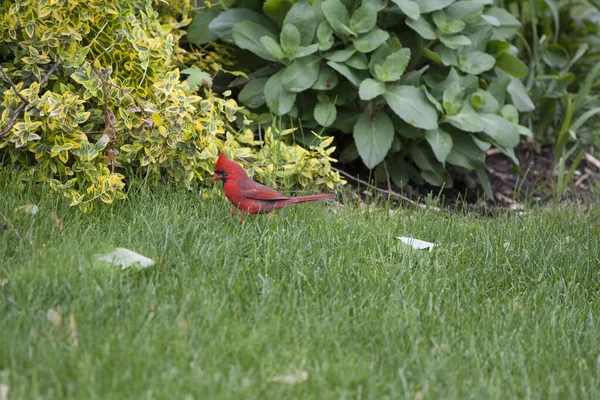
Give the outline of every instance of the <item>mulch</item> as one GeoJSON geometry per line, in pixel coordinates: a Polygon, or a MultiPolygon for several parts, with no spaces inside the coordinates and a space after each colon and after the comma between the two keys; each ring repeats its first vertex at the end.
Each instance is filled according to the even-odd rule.
{"type": "MultiPolygon", "coordinates": [[[[538,147],[528,143],[524,143],[514,150],[520,164],[520,168],[515,168],[511,160],[495,150],[489,150],[485,168],[490,180],[495,197],[494,201],[486,197],[474,174],[456,176],[453,187],[441,191],[440,188],[426,185],[420,186],[407,185],[401,192],[396,186],[391,189],[423,205],[429,197],[439,200],[437,206],[455,210],[481,212],[485,214],[506,210],[521,210],[525,204],[537,205],[554,203],[557,183],[557,170],[553,168],[554,162],[553,148],[549,147],[538,147]]],[[[579,164],[567,188],[559,199],[560,204],[572,203],[582,205],[598,204],[598,196],[600,172],[600,162],[589,154],[579,164]]],[[[372,195],[374,191],[361,189],[361,197],[372,195]]],[[[349,184],[357,187],[356,183],[349,179],[349,184]]],[[[385,185],[379,185],[379,189],[386,190],[385,185]]],[[[383,197],[387,197],[387,193],[381,192],[383,197]]],[[[571,164],[567,162],[567,171],[571,164]]],[[[354,174],[358,171],[346,171],[354,174]]]]}

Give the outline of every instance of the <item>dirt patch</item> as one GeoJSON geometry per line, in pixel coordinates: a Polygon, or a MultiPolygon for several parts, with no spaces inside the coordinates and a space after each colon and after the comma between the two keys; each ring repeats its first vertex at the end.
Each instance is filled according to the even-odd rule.
{"type": "MultiPolygon", "coordinates": [[[[473,174],[461,176],[457,174],[453,187],[440,191],[440,188],[429,186],[407,186],[401,191],[392,185],[392,190],[416,202],[424,203],[427,198],[439,198],[441,205],[451,209],[466,208],[470,211],[478,211],[486,212],[509,208],[518,209],[524,204],[547,204],[554,201],[557,190],[557,172],[553,169],[554,161],[552,147],[535,148],[530,144],[523,144],[514,150],[520,164],[520,169],[515,170],[512,161],[502,154],[492,150],[488,154],[485,168],[490,180],[495,197],[495,202],[485,197],[484,192],[473,174]]],[[[560,202],[568,202],[587,205],[598,202],[600,167],[598,160],[588,156],[581,161],[568,186],[560,198],[560,202]]],[[[383,192],[390,189],[380,184],[380,193],[386,198],[389,194],[383,192]]],[[[357,186],[356,182],[349,180],[350,185],[357,186]]],[[[354,175],[356,171],[347,170],[354,175]]],[[[362,196],[369,192],[363,190],[362,196]]],[[[568,162],[567,169],[571,166],[568,162]]]]}

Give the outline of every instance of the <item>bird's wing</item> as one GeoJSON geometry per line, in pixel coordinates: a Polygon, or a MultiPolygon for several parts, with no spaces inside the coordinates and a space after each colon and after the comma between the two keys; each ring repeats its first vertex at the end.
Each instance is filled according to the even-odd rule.
{"type": "Polygon", "coordinates": [[[239,185],[242,190],[242,193],[245,198],[259,200],[285,200],[289,198],[275,190],[269,187],[256,182],[251,180],[247,180],[243,183],[239,185]]]}

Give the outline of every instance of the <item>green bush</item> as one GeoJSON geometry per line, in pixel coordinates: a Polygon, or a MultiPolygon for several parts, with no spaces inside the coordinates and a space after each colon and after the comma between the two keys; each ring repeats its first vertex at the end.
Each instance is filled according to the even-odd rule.
{"type": "Polygon", "coordinates": [[[533,100],[538,106],[538,111],[527,116],[534,129],[535,137],[538,143],[556,145],[557,157],[562,156],[568,140],[573,138],[578,146],[588,147],[592,144],[600,148],[600,93],[599,89],[600,81],[600,33],[598,21],[600,21],[600,1],[537,1],[521,0],[507,3],[508,10],[523,23],[522,32],[523,41],[517,42],[517,46],[522,49],[523,59],[530,67],[531,72],[526,82],[533,100]]]}
{"type": "MultiPolygon", "coordinates": [[[[239,129],[232,123],[237,120],[245,121],[236,102],[232,99],[215,97],[209,90],[201,98],[187,82],[181,82],[179,70],[173,64],[185,61],[187,54],[178,47],[178,40],[185,32],[181,29],[192,20],[188,16],[191,7],[186,0],[167,2],[83,0],[55,1],[30,0],[15,2],[3,2],[0,6],[0,57],[3,74],[0,87],[3,97],[0,106],[0,165],[10,165],[21,171],[21,178],[44,182],[71,200],[71,205],[80,205],[90,211],[98,201],[109,203],[125,197],[125,183],[136,185],[142,179],[156,184],[162,176],[189,185],[210,176],[216,158],[222,148],[255,161],[255,171],[263,180],[269,172],[277,172],[273,162],[286,164],[285,174],[297,183],[307,184],[306,175],[330,186],[341,180],[329,167],[330,141],[324,140],[309,150],[299,149],[273,133],[258,142],[247,128],[239,129]],[[165,12],[160,15],[154,7],[165,12]]],[[[212,54],[209,64],[219,62],[219,54],[212,54]]]]}
{"type": "Polygon", "coordinates": [[[510,43],[521,24],[506,10],[492,6],[493,1],[411,0],[366,0],[362,2],[343,0],[286,1],[271,0],[262,4],[231,0],[214,4],[201,10],[191,25],[195,30],[191,40],[200,45],[218,39],[235,44],[240,50],[238,58],[255,67],[248,78],[236,78],[230,86],[240,86],[239,101],[260,115],[259,120],[268,121],[267,115],[288,116],[297,119],[305,130],[325,130],[329,133],[341,132],[353,135],[353,141],[341,154],[347,161],[359,156],[368,168],[375,168],[387,159],[391,177],[398,186],[404,186],[410,180],[438,185],[452,185],[447,163],[462,171],[475,171],[484,184],[488,183],[484,169],[485,151],[494,145],[518,164],[513,150],[519,143],[521,135],[531,136],[530,130],[518,124],[519,113],[533,110],[534,106],[520,79],[528,75],[528,67],[518,59],[517,49],[510,43]],[[260,62],[246,58],[246,50],[258,57],[260,62]]]}

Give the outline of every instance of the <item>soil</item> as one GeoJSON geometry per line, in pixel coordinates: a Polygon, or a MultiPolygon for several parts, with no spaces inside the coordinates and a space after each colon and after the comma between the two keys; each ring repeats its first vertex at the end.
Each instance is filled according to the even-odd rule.
{"type": "MultiPolygon", "coordinates": [[[[401,194],[416,202],[425,203],[425,198],[439,198],[439,205],[454,210],[479,211],[485,213],[500,211],[505,209],[520,210],[524,204],[549,204],[555,200],[557,173],[553,168],[554,162],[553,148],[549,147],[536,148],[533,144],[524,143],[514,150],[520,164],[520,169],[515,171],[512,161],[502,154],[493,150],[488,152],[485,168],[490,180],[496,201],[486,197],[474,174],[460,176],[455,179],[453,187],[440,191],[440,188],[429,186],[407,186],[401,191],[392,185],[392,190],[401,194]]],[[[579,164],[567,188],[559,198],[560,203],[567,203],[585,205],[597,204],[599,199],[598,194],[600,187],[600,161],[588,155],[579,164]]],[[[385,185],[379,185],[379,189],[386,190],[385,185]]],[[[357,184],[349,179],[349,184],[357,184]]],[[[567,163],[567,172],[571,163],[567,163]]]]}

